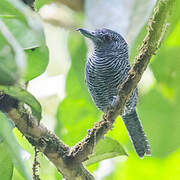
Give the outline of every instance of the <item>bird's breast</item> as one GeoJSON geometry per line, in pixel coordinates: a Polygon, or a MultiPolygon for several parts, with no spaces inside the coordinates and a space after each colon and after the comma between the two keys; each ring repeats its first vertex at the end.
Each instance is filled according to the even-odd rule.
{"type": "Polygon", "coordinates": [[[116,96],[117,92],[117,87],[124,79],[125,78],[130,67],[128,61],[128,59],[121,59],[117,57],[105,57],[107,58],[100,57],[102,58],[91,56],[87,61],[85,69],[85,77],[88,88],[93,100],[98,108],[104,112],[108,105],[109,106],[113,99],[113,96],[116,96]]]}

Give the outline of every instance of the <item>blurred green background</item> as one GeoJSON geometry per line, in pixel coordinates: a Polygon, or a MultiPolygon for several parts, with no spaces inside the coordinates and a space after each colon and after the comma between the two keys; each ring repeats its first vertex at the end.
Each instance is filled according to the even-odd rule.
{"type": "MultiPolygon", "coordinates": [[[[36,13],[19,1],[4,0],[0,2],[0,85],[14,85],[22,81],[29,82],[28,89],[38,100],[42,106],[42,113],[43,117],[41,121],[50,129],[56,133],[66,144],[73,146],[84,137],[95,122],[101,119],[101,112],[98,111],[91,99],[84,81],[84,68],[88,50],[92,50],[90,42],[86,42],[84,38],[74,30],[78,27],[85,27],[91,29],[106,27],[117,31],[123,35],[129,44],[129,53],[131,62],[138,52],[138,49],[145,35],[149,17],[150,17],[157,2],[149,0],[120,1],[116,0],[109,2],[105,0],[92,1],[84,0],[67,1],[35,0],[35,7],[36,13]],[[3,30],[1,30],[6,27],[15,40],[10,42],[3,30]],[[22,57],[17,57],[18,52],[22,53],[22,57]],[[13,47],[18,44],[18,49],[13,47]],[[23,67],[23,61],[27,62],[23,67]]],[[[124,125],[120,117],[116,121],[113,129],[107,133],[107,144],[102,144],[113,147],[104,152],[101,158],[106,160],[88,165],[88,169],[93,172],[97,180],[146,180],[155,179],[176,180],[180,179],[180,63],[180,1],[177,0],[168,22],[169,27],[157,55],[152,58],[150,64],[139,85],[139,97],[138,112],[152,149],[152,157],[147,157],[140,159],[136,154],[133,148],[124,125]],[[128,157],[124,154],[126,150],[128,157]],[[108,157],[115,157],[111,159],[107,159],[108,157]]],[[[1,120],[5,118],[2,114],[1,119],[0,137],[3,136],[0,146],[0,177],[4,177],[4,179],[22,180],[27,178],[26,174],[32,174],[32,164],[34,151],[32,147],[17,129],[13,129],[14,137],[7,139],[3,128],[7,126],[1,120]],[[19,149],[15,156],[19,157],[18,166],[15,165],[12,156],[11,142],[16,138],[19,149]],[[20,169],[18,167],[22,159],[23,164],[20,169]]],[[[63,179],[54,166],[39,152],[38,159],[40,163],[40,178],[43,180],[63,179]]],[[[103,151],[99,145],[97,153],[103,151]]]]}

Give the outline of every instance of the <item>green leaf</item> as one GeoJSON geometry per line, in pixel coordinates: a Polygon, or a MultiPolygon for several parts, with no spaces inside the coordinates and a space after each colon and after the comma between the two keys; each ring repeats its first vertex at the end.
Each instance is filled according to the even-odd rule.
{"type": "Polygon", "coordinates": [[[0,18],[0,29],[1,33],[7,41],[8,43],[11,47],[14,53],[14,59],[16,63],[16,64],[18,67],[19,72],[17,73],[21,74],[25,72],[26,65],[25,61],[26,59],[25,54],[21,46],[8,28],[0,18]]]}
{"type": "MultiPolygon", "coordinates": [[[[19,78],[23,78],[28,81],[38,76],[44,72],[47,66],[48,62],[48,50],[45,44],[45,38],[42,24],[37,14],[35,13],[23,3],[18,0],[4,0],[0,2],[0,16],[2,19],[2,21],[5,25],[14,38],[18,43],[22,47],[18,49],[24,54],[23,50],[22,48],[26,49],[27,62],[22,63],[27,63],[27,67],[24,69],[23,73],[18,74],[21,70],[18,62],[23,62],[20,59],[20,53],[16,53],[17,46],[12,44],[8,41],[4,41],[0,42],[0,55],[2,50],[9,48],[7,56],[0,57],[0,84],[9,85],[15,84],[19,78]],[[30,49],[38,47],[34,52],[28,51],[27,49],[30,49]],[[7,62],[9,66],[9,64],[10,61],[14,67],[7,66],[7,62]],[[4,59],[8,59],[6,63],[4,59]],[[16,63],[12,62],[16,59],[16,63]]],[[[0,40],[4,38],[0,33],[0,40]]]]}
{"type": "MultiPolygon", "coordinates": [[[[16,19],[10,20],[11,19],[6,19],[4,20],[9,29],[12,29],[12,32],[17,39],[18,39],[19,43],[21,43],[22,47],[26,49],[25,51],[26,55],[26,71],[22,74],[24,81],[28,81],[38,76],[44,72],[48,64],[49,60],[49,52],[47,47],[43,45],[44,46],[40,46],[41,44],[40,40],[38,40],[37,34],[33,31],[27,27],[26,27],[24,23],[16,19]],[[24,36],[21,35],[24,34],[24,36]],[[41,47],[36,47],[39,46],[41,47]]],[[[4,54],[2,53],[3,57],[2,57],[0,63],[1,74],[0,80],[1,84],[9,85],[14,84],[17,80],[17,70],[16,65],[13,59],[16,57],[14,57],[14,53],[10,48],[8,49],[7,50],[8,43],[4,40],[1,44],[0,42],[0,47],[4,52],[4,54]],[[7,62],[8,64],[10,66],[7,66],[7,62]],[[12,69],[12,65],[13,67],[15,69],[12,69]],[[6,51],[4,50],[6,47],[6,51]],[[7,60],[3,60],[3,59],[3,58],[7,60]]],[[[0,36],[0,39],[3,39],[3,36],[0,36]]]]}
{"type": "MultiPolygon", "coordinates": [[[[22,47],[22,48],[27,49],[29,49],[41,46],[43,45],[44,47],[45,43],[43,32],[44,31],[40,32],[38,30],[33,27],[31,27],[28,23],[27,25],[27,21],[22,21],[21,19],[17,18],[9,18],[5,17],[7,18],[3,18],[2,17],[3,21],[14,36],[22,47]]],[[[38,21],[38,19],[39,18],[35,17],[31,20],[38,21]]],[[[41,22],[37,22],[39,27],[40,25],[41,27],[41,22]]]]}
{"type": "Polygon", "coordinates": [[[125,163],[124,162],[120,162],[118,163],[114,173],[113,172],[114,177],[106,180],[115,180],[119,179],[124,180],[139,180],[143,179],[150,180],[154,179],[156,180],[161,179],[168,180],[172,179],[173,180],[179,180],[180,178],[179,162],[180,160],[180,149],[177,149],[176,151],[171,154],[166,158],[157,158],[153,156],[150,158],[148,157],[143,159],[143,160],[138,158],[137,156],[133,156],[133,155],[127,159],[125,163]]]}
{"type": "Polygon", "coordinates": [[[38,119],[38,122],[40,122],[41,117],[41,113],[42,111],[40,103],[38,102],[34,96],[25,90],[19,87],[11,86],[0,86],[0,91],[3,91],[4,93],[9,95],[14,98],[19,100],[19,101],[23,102],[31,107],[32,112],[34,116],[38,119]]]}
{"type": "Polygon", "coordinates": [[[0,146],[0,150],[1,154],[0,159],[0,175],[1,179],[11,180],[13,173],[13,163],[10,155],[7,148],[4,143],[1,143],[0,146]]]}
{"type": "Polygon", "coordinates": [[[44,72],[45,71],[49,61],[49,52],[47,47],[46,46],[42,46],[40,47],[39,47],[32,49],[25,50],[26,55],[27,59],[27,69],[25,74],[23,78],[26,80],[24,81],[28,81],[38,76],[44,72]]]}
{"type": "Polygon", "coordinates": [[[5,40],[1,34],[0,35],[0,84],[9,85],[13,85],[18,79],[17,67],[15,62],[13,58],[13,53],[11,47],[7,44],[5,45],[4,43],[4,47],[1,46],[1,43],[3,39],[5,43],[5,40]]]}
{"type": "MultiPolygon", "coordinates": [[[[25,30],[27,30],[25,27],[26,26],[34,33],[35,33],[38,40],[42,44],[46,43],[45,42],[45,39],[43,29],[42,23],[41,23],[40,19],[36,13],[34,12],[27,6],[22,2],[19,0],[2,0],[4,1],[0,1],[0,16],[8,19],[8,17],[12,20],[13,17],[19,20],[20,21],[18,24],[17,21],[14,25],[14,23],[10,26],[12,26],[16,29],[10,29],[14,32],[18,28],[19,30],[20,28],[20,25],[24,24],[23,27],[24,25],[25,30]],[[15,25],[17,23],[17,27],[15,25]],[[4,16],[5,15],[7,16],[4,16]]],[[[26,34],[19,33],[19,36],[23,36],[26,34]]],[[[21,29],[22,31],[23,29],[23,28],[21,29]]],[[[33,39],[35,39],[34,37],[33,39]]]]}
{"type": "Polygon", "coordinates": [[[32,180],[32,179],[29,174],[24,165],[23,161],[21,157],[21,150],[19,145],[17,141],[12,132],[12,130],[10,126],[9,121],[5,114],[0,111],[0,135],[3,139],[4,144],[6,145],[7,149],[8,150],[10,154],[12,159],[15,166],[19,172],[24,178],[28,180],[32,180]]]}
{"type": "Polygon", "coordinates": [[[119,142],[109,137],[105,137],[105,139],[101,139],[96,146],[95,149],[94,153],[93,153],[85,163],[85,165],[88,165],[99,162],[103,160],[119,156],[123,156],[123,160],[125,155],[126,157],[127,155],[127,154],[124,149],[119,142]]]}
{"type": "Polygon", "coordinates": [[[154,74],[157,81],[162,84],[166,84],[167,87],[175,90],[179,90],[180,86],[179,84],[180,72],[180,60],[179,62],[180,56],[179,52],[180,50],[180,46],[169,46],[167,49],[167,46],[162,46],[161,50],[159,52],[156,57],[154,57],[153,61],[150,66],[154,74]],[[159,68],[160,67],[162,68],[159,68]]]}
{"type": "Polygon", "coordinates": [[[2,0],[4,1],[0,1],[0,17],[15,17],[19,18],[24,21],[25,21],[25,18],[22,12],[21,12],[17,9],[15,8],[13,4],[12,4],[7,0],[2,0]]]}
{"type": "Polygon", "coordinates": [[[180,94],[179,96],[180,89],[180,85],[179,81],[180,77],[180,60],[179,62],[180,57],[179,53],[180,49],[180,46],[176,46],[172,45],[167,46],[166,41],[158,52],[157,56],[155,56],[150,66],[153,72],[157,82],[155,87],[149,92],[142,97],[139,106],[140,118],[145,120],[145,127],[148,129],[144,131],[148,133],[152,140],[152,154],[162,157],[167,156],[171,152],[175,151],[180,145],[180,141],[178,137],[179,135],[180,124],[178,122],[180,115],[179,108],[180,110],[180,94]]]}
{"type": "Polygon", "coordinates": [[[48,4],[54,1],[52,0],[35,0],[34,5],[35,9],[38,11],[43,5],[48,4]]]}
{"type": "Polygon", "coordinates": [[[66,98],[59,104],[57,116],[58,120],[56,127],[56,134],[60,136],[65,142],[71,146],[79,141],[87,134],[87,130],[93,126],[94,122],[100,118],[100,112],[95,106],[91,99],[90,95],[87,88],[85,84],[84,71],[86,59],[86,53],[87,51],[85,42],[83,37],[76,33],[72,33],[69,37],[69,47],[71,58],[72,64],[71,62],[71,67],[67,76],[66,81],[66,98]]]}

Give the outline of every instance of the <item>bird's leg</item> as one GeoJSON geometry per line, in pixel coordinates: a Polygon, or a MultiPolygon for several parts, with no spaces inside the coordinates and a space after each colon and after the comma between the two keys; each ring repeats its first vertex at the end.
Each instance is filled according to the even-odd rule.
{"type": "Polygon", "coordinates": [[[115,103],[117,96],[113,96],[113,99],[110,104],[112,108],[115,104],[115,103]]]}
{"type": "Polygon", "coordinates": [[[117,96],[113,96],[112,100],[109,102],[109,105],[106,110],[107,111],[114,107],[117,96]]]}

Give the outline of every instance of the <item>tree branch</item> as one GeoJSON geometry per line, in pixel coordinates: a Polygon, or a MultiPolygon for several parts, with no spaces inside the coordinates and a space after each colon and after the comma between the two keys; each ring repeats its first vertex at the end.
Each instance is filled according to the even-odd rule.
{"type": "Polygon", "coordinates": [[[105,135],[108,130],[112,129],[112,127],[116,117],[123,112],[126,101],[129,97],[131,93],[137,85],[140,80],[142,75],[146,68],[153,54],[155,54],[162,38],[163,30],[166,23],[166,20],[171,8],[172,3],[176,0],[161,0],[158,4],[153,16],[148,26],[147,34],[142,43],[139,54],[135,59],[132,67],[125,82],[118,89],[118,93],[117,98],[114,105],[108,112],[104,114],[102,120],[96,123],[93,128],[89,131],[87,136],[80,142],[71,148],[64,144],[56,135],[51,132],[42,124],[38,125],[37,121],[24,107],[20,102],[17,108],[16,103],[15,105],[4,109],[7,114],[14,122],[16,126],[32,145],[37,147],[57,168],[67,180],[94,180],[93,176],[84,168],[82,162],[89,158],[87,157],[94,152],[93,150],[97,142],[105,135]]]}
{"type": "Polygon", "coordinates": [[[72,159],[68,156],[70,149],[70,148],[61,141],[56,135],[51,132],[42,124],[38,125],[38,123],[36,119],[30,115],[30,113],[22,106],[18,108],[12,108],[8,111],[8,115],[14,122],[16,126],[20,131],[27,139],[31,144],[37,148],[55,165],[59,172],[61,172],[64,177],[68,180],[73,180],[71,179],[78,180],[85,180],[83,179],[92,180],[94,179],[92,175],[87,171],[81,163],[75,163],[77,162],[70,160],[72,159]]]}

